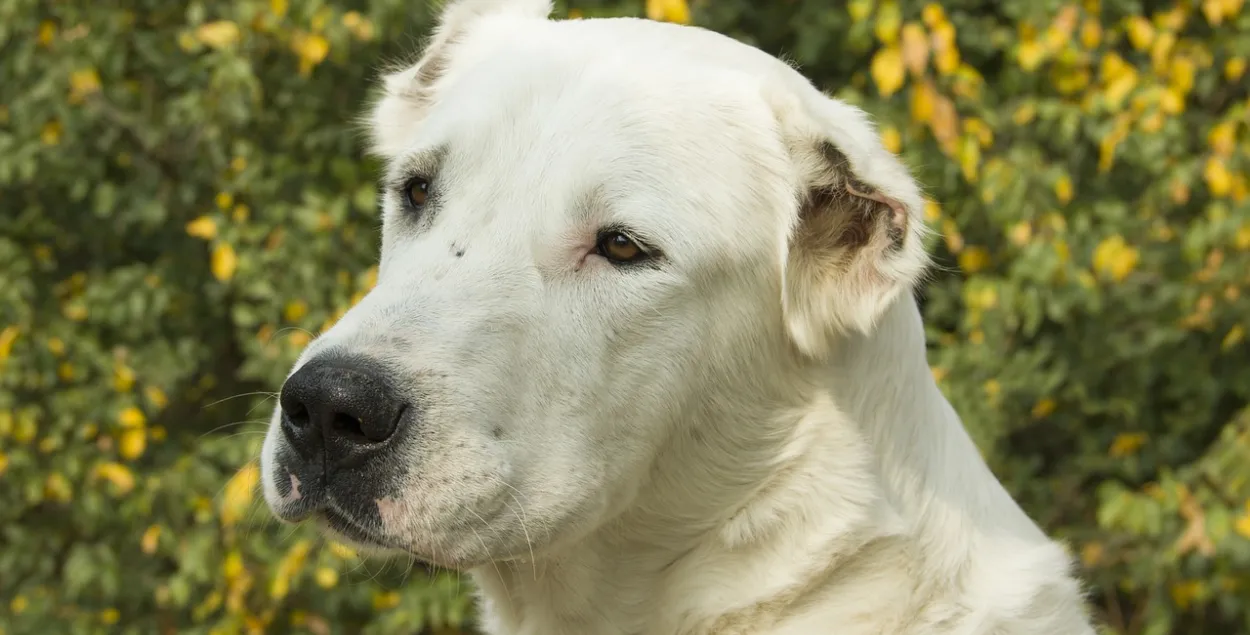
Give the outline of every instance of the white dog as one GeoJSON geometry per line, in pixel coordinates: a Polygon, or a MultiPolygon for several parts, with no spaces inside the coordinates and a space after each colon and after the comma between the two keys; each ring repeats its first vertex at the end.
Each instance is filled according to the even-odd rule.
{"type": "Polygon", "coordinates": [[[788,65],[756,49],[705,30],[634,19],[548,20],[549,0],[452,0],[417,64],[390,74],[370,120],[375,151],[386,159],[382,248],[377,288],[308,348],[285,385],[262,453],[264,493],[272,510],[288,522],[313,518],[342,539],[472,574],[480,591],[484,630],[497,635],[810,635],[1092,635],[1068,555],[1027,517],[990,472],[931,376],[913,287],[926,268],[919,188],[896,158],[884,150],[864,112],[825,96],[788,65]]]}

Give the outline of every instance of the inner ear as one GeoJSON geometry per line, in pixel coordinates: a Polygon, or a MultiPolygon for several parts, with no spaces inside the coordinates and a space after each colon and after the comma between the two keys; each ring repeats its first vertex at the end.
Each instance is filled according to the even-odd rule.
{"type": "Polygon", "coordinates": [[[912,223],[918,223],[916,206],[872,183],[888,176],[905,179],[896,189],[908,193],[915,186],[897,164],[883,163],[883,174],[871,179],[860,173],[844,151],[829,140],[811,146],[805,163],[810,167],[801,192],[797,221],[790,242],[783,302],[787,326],[794,344],[805,354],[819,358],[828,352],[832,337],[851,331],[867,332],[902,289],[909,287],[922,269],[925,258],[912,223]]]}
{"type": "Polygon", "coordinates": [[[887,243],[881,247],[897,249],[902,247],[907,234],[909,221],[907,208],[901,201],[879,191],[873,186],[858,178],[847,156],[830,141],[817,144],[822,166],[809,186],[800,211],[799,225],[796,238],[804,238],[805,233],[829,242],[823,246],[835,248],[843,257],[868,246],[874,237],[882,237],[887,243]]]}

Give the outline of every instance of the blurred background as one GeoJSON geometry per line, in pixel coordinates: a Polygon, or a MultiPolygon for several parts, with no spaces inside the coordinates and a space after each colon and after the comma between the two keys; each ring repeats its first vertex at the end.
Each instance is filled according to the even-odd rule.
{"type": "MultiPolygon", "coordinates": [[[[470,582],[398,562],[361,561],[351,549],[273,522],[257,497],[257,456],[274,392],[301,348],[371,288],[378,243],[377,164],[364,158],[358,119],[371,97],[379,66],[414,52],[435,11],[425,0],[270,0],[71,2],[0,0],[0,630],[5,635],[67,633],[468,633],[470,582]]],[[[698,24],[790,58],[822,88],[873,113],[885,145],[902,156],[926,188],[939,268],[923,291],[933,371],[997,474],[1036,520],[1071,547],[1107,635],[1250,634],[1250,202],[1250,12],[1241,0],[852,0],[845,2],[806,0],[573,0],[557,3],[557,17],[624,15],[698,24]]]]}

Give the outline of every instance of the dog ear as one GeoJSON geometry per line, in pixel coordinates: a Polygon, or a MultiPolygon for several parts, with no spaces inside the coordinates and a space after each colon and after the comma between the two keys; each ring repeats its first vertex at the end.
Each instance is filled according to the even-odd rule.
{"type": "Polygon", "coordinates": [[[405,147],[406,140],[419,124],[426,106],[434,99],[438,83],[445,75],[448,69],[452,52],[458,43],[479,19],[490,16],[507,16],[520,18],[543,19],[548,17],[553,9],[552,0],[449,0],[443,7],[430,36],[415,64],[404,64],[385,73],[382,78],[383,95],[373,107],[368,124],[372,139],[371,149],[373,153],[390,159],[405,147]]]}
{"type": "Polygon", "coordinates": [[[777,102],[781,128],[797,168],[799,209],[790,235],[783,287],[783,311],[789,335],[802,353],[819,358],[828,353],[831,341],[838,334],[852,331],[869,332],[883,312],[902,293],[910,291],[923,274],[929,261],[924,246],[923,202],[918,186],[900,161],[884,147],[867,115],[859,109],[826,96],[807,84],[808,94],[777,102]]]}

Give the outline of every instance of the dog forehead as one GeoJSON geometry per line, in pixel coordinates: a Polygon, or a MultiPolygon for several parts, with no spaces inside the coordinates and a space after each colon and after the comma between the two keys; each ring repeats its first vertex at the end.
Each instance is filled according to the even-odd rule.
{"type": "MultiPolygon", "coordinates": [[[[576,213],[592,192],[620,217],[600,220],[644,221],[649,228],[695,248],[762,241],[757,247],[772,251],[787,227],[786,204],[793,195],[793,167],[777,129],[776,113],[763,95],[765,63],[783,65],[772,58],[750,57],[752,49],[716,34],[643,20],[615,19],[578,21],[487,21],[458,41],[449,54],[446,77],[437,85],[434,98],[423,105],[422,124],[409,147],[414,153],[424,148],[445,148],[443,177],[456,181],[463,204],[489,208],[507,197],[529,200],[507,207],[512,220],[563,222],[557,208],[576,213]]],[[[533,231],[556,229],[546,222],[536,222],[533,231]]],[[[402,171],[402,157],[391,166],[402,171]]]]}

